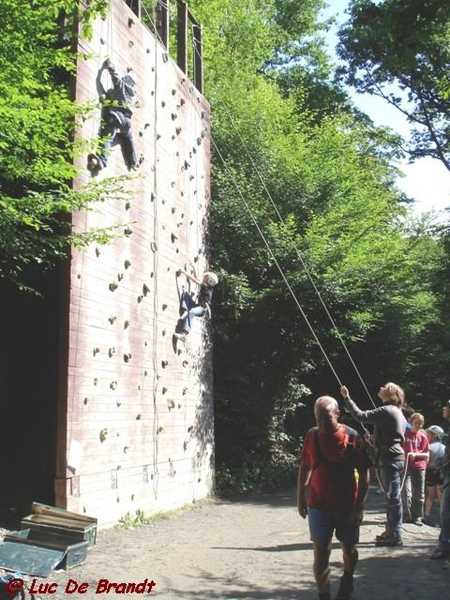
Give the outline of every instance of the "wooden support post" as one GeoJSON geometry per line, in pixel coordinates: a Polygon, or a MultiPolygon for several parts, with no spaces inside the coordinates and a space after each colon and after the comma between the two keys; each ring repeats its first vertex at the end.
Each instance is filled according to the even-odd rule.
{"type": "Polygon", "coordinates": [[[141,0],[126,0],[126,3],[136,15],[139,18],[141,18],[141,0]]]}
{"type": "Polygon", "coordinates": [[[160,14],[160,18],[159,22],[160,26],[159,35],[162,43],[165,47],[168,53],[169,49],[169,0],[159,0],[158,5],[160,14]]]}
{"type": "Polygon", "coordinates": [[[180,69],[187,75],[188,56],[187,47],[188,19],[188,8],[187,3],[182,0],[178,0],[178,6],[177,11],[178,21],[177,44],[177,63],[180,69]]]}
{"type": "Polygon", "coordinates": [[[194,82],[195,86],[200,93],[203,93],[203,69],[202,46],[202,30],[201,26],[198,22],[194,21],[193,24],[193,35],[194,57],[194,82]]]}

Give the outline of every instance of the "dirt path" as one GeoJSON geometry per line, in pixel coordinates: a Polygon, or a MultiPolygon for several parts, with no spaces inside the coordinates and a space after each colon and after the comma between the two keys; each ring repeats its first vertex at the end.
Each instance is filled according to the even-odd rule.
{"type": "MultiPolygon", "coordinates": [[[[312,554],[307,525],[296,513],[294,491],[269,495],[254,495],[233,500],[205,501],[175,515],[132,530],[108,530],[99,534],[97,544],[89,553],[86,564],[69,571],[51,574],[48,579],[38,581],[59,584],[54,594],[42,594],[39,598],[51,598],[55,600],[121,598],[127,599],[147,597],[165,600],[292,600],[297,599],[314,600],[316,596],[311,567],[312,554]],[[125,593],[125,585],[107,592],[101,581],[138,583],[146,581],[146,594],[125,593]],[[69,580],[89,584],[84,594],[65,592],[69,580]],[[156,584],[148,595],[151,580],[156,584]]],[[[448,597],[450,586],[450,562],[432,561],[427,557],[437,539],[439,529],[424,526],[404,525],[405,546],[400,549],[374,548],[373,539],[382,529],[384,500],[371,489],[362,530],[354,600],[387,600],[410,596],[417,600],[448,597]]],[[[332,555],[332,595],[336,591],[341,570],[341,552],[334,544],[332,555]]]]}

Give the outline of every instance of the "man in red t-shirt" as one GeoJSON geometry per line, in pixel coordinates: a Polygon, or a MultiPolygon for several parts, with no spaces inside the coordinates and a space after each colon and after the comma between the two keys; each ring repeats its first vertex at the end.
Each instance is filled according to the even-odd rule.
{"type": "Polygon", "coordinates": [[[344,572],[335,600],[348,600],[353,592],[353,575],[358,557],[356,545],[359,540],[359,528],[363,518],[364,503],[368,492],[370,477],[370,461],[364,451],[359,434],[353,429],[338,422],[340,415],[339,406],[336,400],[329,396],[323,396],[316,401],[314,409],[317,426],[307,432],[300,456],[297,502],[299,515],[303,518],[308,517],[311,539],[313,543],[314,556],[313,569],[320,600],[330,600],[330,570],[329,563],[333,532],[341,543],[343,555],[344,572]]]}
{"type": "Polygon", "coordinates": [[[407,470],[402,494],[403,508],[403,521],[415,524],[421,526],[423,524],[425,497],[425,481],[426,469],[429,458],[429,440],[425,433],[422,429],[425,421],[424,416],[420,413],[413,413],[410,418],[411,428],[405,430],[405,440],[403,446],[407,460],[405,467],[407,470]]]}

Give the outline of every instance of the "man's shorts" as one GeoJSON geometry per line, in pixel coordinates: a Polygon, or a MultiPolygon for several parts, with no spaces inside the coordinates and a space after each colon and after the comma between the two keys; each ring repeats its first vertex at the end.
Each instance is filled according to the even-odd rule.
{"type": "Polygon", "coordinates": [[[360,528],[351,517],[352,511],[348,510],[344,511],[328,511],[322,510],[312,507],[308,507],[308,520],[310,532],[310,537],[311,541],[325,541],[332,539],[334,531],[338,540],[342,543],[348,545],[353,545],[359,543],[359,532],[360,528]]]}

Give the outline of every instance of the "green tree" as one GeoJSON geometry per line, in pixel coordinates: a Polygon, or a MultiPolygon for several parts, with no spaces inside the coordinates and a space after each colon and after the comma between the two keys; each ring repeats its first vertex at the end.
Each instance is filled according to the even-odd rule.
{"type": "Polygon", "coordinates": [[[345,65],[340,69],[348,84],[353,86],[360,92],[366,92],[383,98],[403,114],[411,124],[411,137],[406,148],[412,160],[428,155],[438,159],[450,170],[450,147],[449,143],[450,121],[450,5],[440,0],[384,0],[380,2],[369,0],[353,0],[350,4],[348,21],[340,30],[340,41],[338,52],[345,65]]]}
{"type": "MultiPolygon", "coordinates": [[[[356,113],[343,89],[333,83],[332,65],[310,49],[319,48],[323,28],[317,19],[321,2],[306,3],[312,10],[301,20],[303,3],[248,1],[237,4],[196,0],[194,10],[203,23],[206,39],[205,67],[207,96],[211,100],[213,117],[212,192],[212,241],[214,268],[222,270],[221,285],[217,288],[214,314],[215,360],[216,454],[219,467],[225,469],[227,486],[238,478],[245,487],[257,481],[276,485],[270,465],[280,459],[287,466],[303,432],[311,425],[310,394],[337,392],[338,384],[326,358],[359,397],[364,390],[343,349],[345,343],[370,391],[377,388],[385,377],[407,383],[408,392],[420,399],[428,349],[434,358],[442,348],[441,300],[436,285],[436,271],[441,268],[443,254],[436,236],[409,225],[408,201],[395,186],[397,171],[393,159],[399,156],[398,138],[371,125],[370,120],[356,113]],[[319,299],[314,284],[334,320],[333,325],[319,299]],[[325,352],[326,359],[304,317],[306,316],[325,352]]],[[[428,391],[442,389],[431,382],[427,376],[428,391]]]]}
{"type": "Polygon", "coordinates": [[[73,235],[70,226],[70,215],[75,210],[88,207],[108,194],[123,194],[123,188],[111,180],[104,186],[91,185],[75,193],[70,186],[75,175],[74,158],[80,150],[74,143],[75,117],[87,108],[75,105],[70,92],[70,78],[75,73],[76,55],[73,50],[79,31],[85,36],[89,35],[91,18],[108,7],[106,0],[94,0],[87,8],[74,0],[3,0],[0,5],[0,18],[2,25],[2,44],[0,50],[0,118],[2,126],[0,137],[0,278],[9,280],[22,287],[27,288],[27,271],[31,268],[51,268],[64,257],[70,244],[86,244],[94,239],[105,241],[111,233],[104,230],[73,235]]]}

